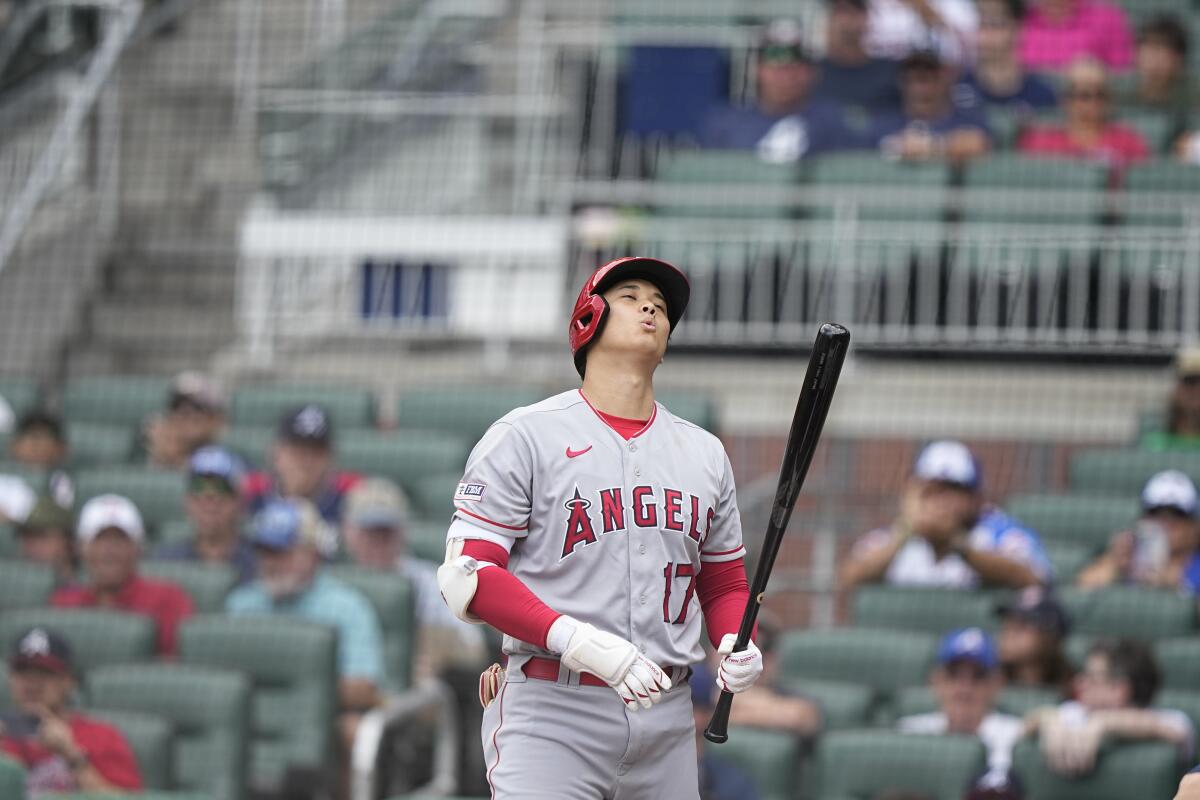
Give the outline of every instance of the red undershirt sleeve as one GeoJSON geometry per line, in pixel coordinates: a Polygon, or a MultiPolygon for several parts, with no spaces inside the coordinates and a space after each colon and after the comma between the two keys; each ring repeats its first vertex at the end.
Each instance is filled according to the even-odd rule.
{"type": "Polygon", "coordinates": [[[723,562],[705,562],[697,579],[697,592],[710,641],[715,649],[719,646],[724,634],[737,633],[749,596],[749,589],[744,567],[744,559],[739,559],[723,562]]]}
{"type": "Polygon", "coordinates": [[[468,610],[493,627],[505,634],[539,647],[546,647],[546,638],[551,625],[561,614],[545,604],[521,581],[507,570],[509,553],[502,547],[492,542],[480,540],[466,540],[463,553],[479,561],[496,564],[477,571],[478,587],[468,610]]]}

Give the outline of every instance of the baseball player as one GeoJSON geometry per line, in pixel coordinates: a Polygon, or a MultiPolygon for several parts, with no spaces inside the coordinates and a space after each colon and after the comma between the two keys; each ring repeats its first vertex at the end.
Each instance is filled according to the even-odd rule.
{"type": "Polygon", "coordinates": [[[491,669],[481,677],[481,698],[485,703],[482,731],[487,776],[494,798],[577,800],[697,800],[697,758],[687,666],[702,660],[701,617],[720,656],[717,685],[737,693],[750,687],[763,668],[757,647],[731,652],[748,594],[740,523],[730,463],[718,439],[653,401],[652,377],[685,310],[690,290],[684,274],[666,262],[649,258],[621,258],[598,269],[583,286],[570,321],[569,341],[583,386],[514,411],[492,425],[473,450],[456,493],[445,563],[439,569],[439,586],[448,605],[461,619],[491,625],[503,633],[507,670],[491,669]]]}

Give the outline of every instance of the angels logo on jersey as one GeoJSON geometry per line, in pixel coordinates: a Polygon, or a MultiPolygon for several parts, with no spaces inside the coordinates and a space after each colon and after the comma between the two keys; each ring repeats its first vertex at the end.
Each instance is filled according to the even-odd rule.
{"type": "MultiPolygon", "coordinates": [[[[652,486],[638,485],[631,491],[632,522],[638,528],[653,528],[685,534],[699,545],[706,539],[716,513],[712,507],[707,505],[703,534],[700,529],[701,505],[699,496],[664,487],[659,497],[652,486]],[[688,501],[686,512],[684,504],[685,495],[688,501]]],[[[598,495],[600,517],[598,526],[592,517],[593,500],[583,496],[577,485],[572,496],[562,506],[568,512],[564,530],[564,541],[561,558],[566,558],[579,548],[597,542],[597,528],[602,535],[625,530],[626,508],[622,486],[599,490],[598,495]]]]}

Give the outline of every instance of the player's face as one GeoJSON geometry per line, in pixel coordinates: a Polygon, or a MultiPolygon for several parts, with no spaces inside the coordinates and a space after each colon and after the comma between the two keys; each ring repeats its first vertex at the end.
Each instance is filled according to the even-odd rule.
{"type": "Polygon", "coordinates": [[[974,734],[982,720],[992,709],[1002,683],[997,670],[989,672],[979,665],[969,660],[959,660],[940,667],[935,671],[932,684],[942,712],[946,715],[950,732],[974,734]]]}
{"type": "Polygon", "coordinates": [[[28,714],[35,714],[42,710],[48,710],[55,713],[64,708],[74,687],[74,681],[70,676],[48,670],[28,667],[9,671],[10,692],[15,703],[22,712],[28,714]]]}
{"type": "Polygon", "coordinates": [[[1075,679],[1075,691],[1078,701],[1089,710],[1109,710],[1125,708],[1130,705],[1130,686],[1128,680],[1112,674],[1106,657],[1100,654],[1092,654],[1087,657],[1084,668],[1075,679]]]}
{"type": "Polygon", "coordinates": [[[280,491],[285,496],[311,498],[319,487],[322,479],[332,463],[332,452],[327,448],[309,444],[290,442],[280,442],[275,449],[274,465],[280,481],[280,491]]]}
{"type": "Polygon", "coordinates": [[[621,280],[603,294],[609,305],[608,317],[601,335],[594,347],[612,352],[621,352],[644,357],[657,364],[665,353],[670,330],[665,298],[655,285],[642,279],[621,280]]]}
{"type": "Polygon", "coordinates": [[[96,588],[108,590],[117,590],[130,580],[135,573],[139,555],[139,545],[119,529],[112,528],[102,531],[84,547],[83,556],[87,572],[96,588]]]}

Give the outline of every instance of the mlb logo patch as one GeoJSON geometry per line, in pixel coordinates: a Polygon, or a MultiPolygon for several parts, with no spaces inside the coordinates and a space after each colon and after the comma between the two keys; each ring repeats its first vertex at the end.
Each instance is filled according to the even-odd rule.
{"type": "Polygon", "coordinates": [[[486,485],[481,483],[469,483],[463,482],[458,484],[454,497],[455,501],[468,501],[477,502],[482,500],[486,489],[486,485]]]}

